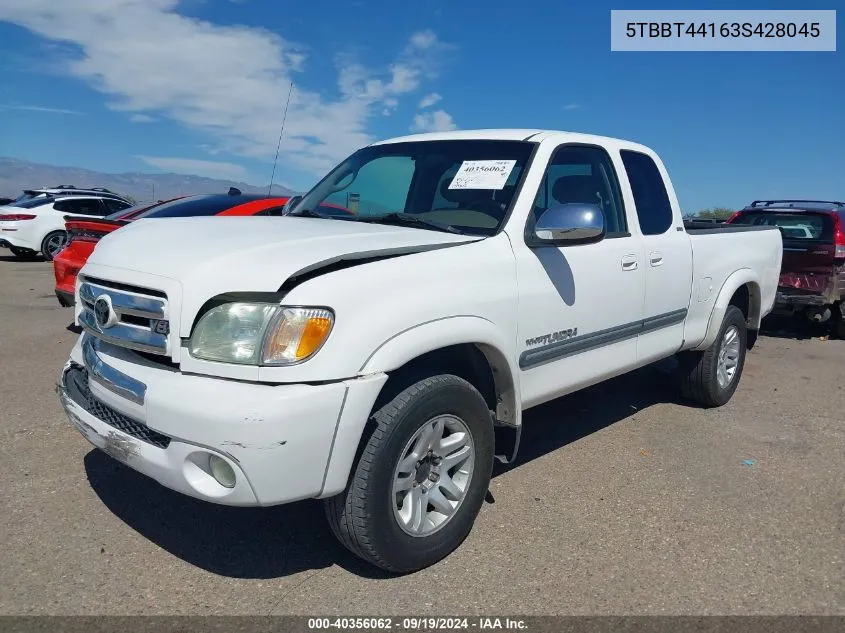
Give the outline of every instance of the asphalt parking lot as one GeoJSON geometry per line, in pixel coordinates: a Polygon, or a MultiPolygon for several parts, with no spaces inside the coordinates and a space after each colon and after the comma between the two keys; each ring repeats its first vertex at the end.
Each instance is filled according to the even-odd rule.
{"type": "Polygon", "coordinates": [[[174,494],[94,450],[66,420],[54,391],[55,381],[73,343],[72,310],[60,308],[54,296],[51,263],[16,261],[0,248],[0,357],[4,378],[0,383],[0,514],[0,614],[524,614],[845,614],[845,341],[816,339],[807,330],[769,331],[750,354],[740,388],[729,405],[708,412],[682,404],[662,367],[650,367],[528,412],[519,462],[497,470],[488,500],[470,537],[455,554],[432,568],[406,577],[390,577],[368,567],[336,544],[323,520],[319,501],[268,509],[235,509],[215,506],[174,494]]]}

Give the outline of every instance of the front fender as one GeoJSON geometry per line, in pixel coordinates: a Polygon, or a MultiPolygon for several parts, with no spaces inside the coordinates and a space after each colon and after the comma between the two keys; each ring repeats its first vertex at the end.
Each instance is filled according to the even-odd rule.
{"type": "Polygon", "coordinates": [[[749,285],[748,328],[753,329],[759,329],[761,317],[760,306],[760,283],[758,275],[751,268],[743,268],[732,273],[724,282],[719,292],[709,319],[706,334],[702,342],[693,349],[700,350],[705,350],[715,342],[731,299],[736,291],[744,285],[749,285]]]}
{"type": "Polygon", "coordinates": [[[428,321],[399,333],[386,340],[368,357],[359,370],[359,376],[391,372],[426,353],[454,345],[475,344],[484,355],[493,370],[497,393],[502,409],[498,417],[510,426],[519,426],[521,422],[521,409],[519,405],[519,373],[513,351],[513,341],[509,342],[501,328],[485,318],[467,315],[461,315],[428,321]]]}

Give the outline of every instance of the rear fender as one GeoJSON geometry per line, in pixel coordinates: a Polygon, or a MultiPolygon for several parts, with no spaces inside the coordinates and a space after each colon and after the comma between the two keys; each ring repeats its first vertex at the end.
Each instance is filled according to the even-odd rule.
{"type": "Polygon", "coordinates": [[[756,273],[751,269],[746,269],[737,270],[727,278],[720,290],[709,319],[707,330],[704,340],[694,349],[699,350],[705,350],[715,342],[722,324],[726,312],[732,298],[738,289],[747,285],[749,297],[747,324],[749,330],[759,330],[761,319],[761,296],[759,279],[756,273]]]}

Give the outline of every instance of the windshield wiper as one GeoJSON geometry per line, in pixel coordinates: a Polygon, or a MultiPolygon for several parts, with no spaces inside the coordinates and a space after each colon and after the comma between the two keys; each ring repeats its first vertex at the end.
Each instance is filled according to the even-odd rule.
{"type": "Polygon", "coordinates": [[[392,212],[384,215],[376,216],[359,216],[358,221],[364,222],[403,226],[423,226],[434,229],[439,231],[457,234],[463,234],[460,230],[450,225],[438,222],[423,219],[418,216],[413,214],[392,212]]]}

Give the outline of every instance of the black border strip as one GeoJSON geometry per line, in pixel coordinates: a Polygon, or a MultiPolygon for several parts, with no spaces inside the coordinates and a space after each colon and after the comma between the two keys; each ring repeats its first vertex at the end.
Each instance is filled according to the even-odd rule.
{"type": "Polygon", "coordinates": [[[571,339],[552,343],[539,348],[524,351],[520,356],[519,363],[520,369],[529,369],[544,363],[589,351],[646,333],[674,325],[683,321],[687,317],[688,309],[684,308],[636,321],[576,337],[571,339]]]}

